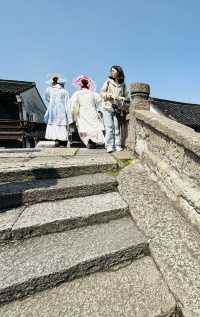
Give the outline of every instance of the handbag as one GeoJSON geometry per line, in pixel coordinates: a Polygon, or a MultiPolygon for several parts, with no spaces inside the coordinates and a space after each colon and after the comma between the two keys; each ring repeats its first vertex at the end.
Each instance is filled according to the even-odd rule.
{"type": "MultiPolygon", "coordinates": [[[[113,98],[112,106],[114,113],[118,114],[118,115],[122,113],[123,112],[127,112],[130,102],[131,101],[127,98],[125,98],[125,84],[123,84],[123,91],[122,95],[124,95],[120,98],[113,98]]],[[[107,85],[107,89],[108,91],[109,83],[110,83],[108,80],[107,85]]]]}

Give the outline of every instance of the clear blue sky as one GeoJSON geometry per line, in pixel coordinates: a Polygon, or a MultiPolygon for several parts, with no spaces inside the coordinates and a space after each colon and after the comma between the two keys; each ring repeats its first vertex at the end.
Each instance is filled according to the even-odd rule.
{"type": "Polygon", "coordinates": [[[114,64],[122,65],[125,71],[127,84],[138,81],[150,83],[151,87],[151,96],[200,103],[200,4],[200,0],[102,0],[98,1],[92,0],[77,1],[69,0],[0,0],[0,20],[1,24],[0,35],[1,44],[0,55],[0,78],[36,81],[42,96],[44,91],[46,76],[54,72],[60,72],[68,79],[67,88],[72,92],[71,79],[82,73],[92,76],[96,81],[99,89],[107,75],[110,66],[114,64]]]}

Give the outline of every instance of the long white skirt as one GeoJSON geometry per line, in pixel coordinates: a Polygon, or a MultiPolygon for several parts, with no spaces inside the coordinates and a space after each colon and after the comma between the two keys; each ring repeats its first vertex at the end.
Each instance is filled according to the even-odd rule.
{"type": "Polygon", "coordinates": [[[97,111],[92,107],[91,106],[90,112],[88,111],[82,111],[80,115],[81,116],[77,118],[77,123],[79,135],[84,144],[87,146],[89,139],[98,144],[104,144],[105,141],[103,133],[104,128],[102,120],[99,119],[97,111]]]}
{"type": "Polygon", "coordinates": [[[66,141],[68,140],[68,133],[66,127],[67,126],[60,126],[52,124],[51,125],[47,125],[45,137],[45,139],[51,140],[55,140],[66,141]]]}

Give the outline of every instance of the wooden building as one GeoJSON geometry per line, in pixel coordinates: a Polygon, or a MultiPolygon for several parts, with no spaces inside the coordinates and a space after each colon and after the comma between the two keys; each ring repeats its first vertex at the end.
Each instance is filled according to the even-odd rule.
{"type": "Polygon", "coordinates": [[[7,80],[0,79],[0,147],[34,147],[37,141],[44,138],[45,130],[45,124],[43,123],[43,119],[46,109],[46,107],[38,91],[34,82],[7,80]]]}

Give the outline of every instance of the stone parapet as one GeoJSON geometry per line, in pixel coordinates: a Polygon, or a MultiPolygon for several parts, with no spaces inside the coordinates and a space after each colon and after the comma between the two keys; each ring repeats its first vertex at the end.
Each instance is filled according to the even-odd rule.
{"type": "Polygon", "coordinates": [[[146,166],[150,173],[153,179],[157,181],[168,196],[176,205],[184,216],[200,231],[200,145],[200,141],[199,134],[195,132],[191,129],[163,116],[147,111],[139,111],[135,110],[136,128],[135,152],[139,155],[139,157],[144,159],[146,166]]]}
{"type": "Polygon", "coordinates": [[[135,110],[150,110],[150,103],[149,99],[150,91],[150,87],[148,84],[142,83],[132,83],[130,86],[130,92],[131,100],[130,104],[129,111],[126,116],[126,118],[123,122],[121,131],[123,132],[122,135],[122,145],[129,150],[134,151],[135,145],[135,127],[136,123],[134,114],[135,110]]]}
{"type": "Polygon", "coordinates": [[[179,144],[183,146],[197,155],[200,156],[200,141],[199,134],[195,132],[194,131],[194,130],[181,124],[177,122],[160,115],[147,111],[140,111],[136,110],[135,113],[137,120],[140,120],[151,127],[155,129],[159,132],[170,138],[179,144]]]}

